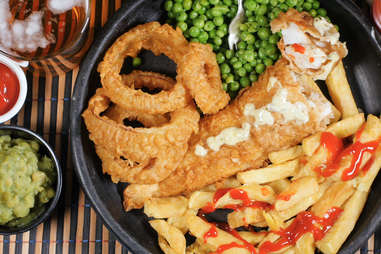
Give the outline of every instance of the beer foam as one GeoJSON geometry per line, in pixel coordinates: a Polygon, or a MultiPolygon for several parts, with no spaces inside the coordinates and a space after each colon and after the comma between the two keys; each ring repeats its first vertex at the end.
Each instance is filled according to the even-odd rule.
{"type": "Polygon", "coordinates": [[[85,4],[84,0],[48,0],[47,5],[48,9],[54,13],[55,14],[60,14],[72,9],[73,7],[77,6],[81,6],[85,5],[85,4]]]}
{"type": "Polygon", "coordinates": [[[10,25],[9,21],[11,17],[11,13],[9,7],[9,0],[0,0],[0,45],[8,51],[12,49],[21,52],[32,52],[39,48],[45,48],[50,43],[44,34],[44,29],[42,24],[43,12],[34,12],[30,15],[24,20],[15,20],[10,25]]]}

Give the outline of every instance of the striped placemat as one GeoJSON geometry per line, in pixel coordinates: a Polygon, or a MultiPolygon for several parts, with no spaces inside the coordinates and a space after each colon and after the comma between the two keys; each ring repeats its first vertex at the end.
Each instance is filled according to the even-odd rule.
{"type": "MultiPolygon", "coordinates": [[[[47,74],[45,78],[27,71],[29,88],[25,105],[21,111],[8,124],[24,126],[33,130],[40,134],[52,145],[60,159],[64,174],[62,197],[56,210],[52,217],[40,226],[26,233],[9,236],[0,236],[0,253],[31,253],[128,253],[128,248],[120,244],[116,239],[115,235],[107,230],[101,219],[95,212],[81,189],[74,173],[69,141],[69,126],[71,99],[71,95],[78,72],[78,67],[71,71],[55,76],[47,74]]],[[[89,43],[109,18],[123,4],[123,0],[91,0],[91,7],[92,15],[90,23],[89,43]]],[[[357,253],[381,253],[381,227],[376,233],[357,253]]]]}

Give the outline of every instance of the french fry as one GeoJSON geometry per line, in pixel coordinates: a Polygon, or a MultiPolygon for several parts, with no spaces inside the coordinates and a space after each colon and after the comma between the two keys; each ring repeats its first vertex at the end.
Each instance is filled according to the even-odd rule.
{"type": "Polygon", "coordinates": [[[369,193],[357,190],[350,199],[346,201],[343,208],[344,210],[336,222],[333,226],[327,233],[324,238],[320,240],[315,243],[316,247],[325,254],[333,254],[337,253],[339,249],[353,229],[360,214],[365,204],[368,194],[369,193]]]}
{"type": "Polygon", "coordinates": [[[313,176],[319,178],[319,176],[316,171],[315,169],[326,162],[328,158],[328,152],[326,148],[322,146],[321,146],[314,152],[312,156],[308,157],[308,159],[305,164],[300,166],[300,169],[293,179],[294,180],[302,177],[309,176],[313,176]]]}
{"type": "Polygon", "coordinates": [[[197,209],[188,209],[183,216],[171,217],[167,219],[167,222],[171,225],[177,228],[184,234],[185,234],[189,231],[188,230],[186,219],[186,216],[187,214],[196,215],[198,211],[197,209]]]}
{"type": "MultiPolygon", "coordinates": [[[[280,237],[279,235],[273,233],[269,233],[262,241],[259,245],[259,247],[263,245],[266,242],[272,242],[272,243],[277,241],[280,237]]],[[[293,247],[290,245],[289,245],[277,251],[273,251],[270,253],[274,254],[287,253],[285,252],[293,247]]],[[[291,253],[293,253],[292,251],[291,253]]]]}
{"type": "MultiPolygon", "coordinates": [[[[191,234],[203,241],[205,233],[209,231],[212,225],[209,223],[194,215],[187,215],[187,223],[191,234]]],[[[222,245],[232,243],[230,242],[235,242],[239,244],[244,244],[241,240],[226,232],[220,229],[216,228],[217,232],[217,237],[210,237],[206,239],[206,242],[212,247],[214,251],[222,245]]],[[[231,253],[231,254],[235,253],[240,254],[251,254],[248,250],[244,248],[231,248],[223,253],[231,253]]]]}
{"type": "Polygon", "coordinates": [[[368,115],[366,123],[364,128],[360,137],[360,142],[364,143],[372,141],[374,141],[380,138],[381,134],[381,120],[373,115],[368,115]]]}
{"type": "Polygon", "coordinates": [[[359,175],[361,176],[355,179],[358,181],[357,189],[361,191],[368,192],[369,192],[371,186],[379,171],[381,167],[381,147],[379,146],[377,150],[375,155],[375,159],[372,165],[369,169],[364,175],[359,175]]]}
{"type": "Polygon", "coordinates": [[[268,183],[269,186],[272,187],[276,194],[278,194],[282,192],[283,191],[288,188],[291,183],[291,181],[286,178],[278,180],[268,183]]]}
{"type": "MultiPolygon", "coordinates": [[[[237,189],[242,190],[246,192],[248,197],[250,200],[261,201],[271,203],[273,203],[275,199],[275,193],[270,186],[265,186],[267,185],[262,186],[258,184],[254,183],[249,184],[241,186],[241,187],[235,189],[237,189]]],[[[230,192],[228,192],[218,200],[216,204],[216,208],[223,208],[228,205],[238,205],[242,204],[242,200],[234,199],[231,196],[230,192]]]]}
{"type": "Polygon", "coordinates": [[[301,156],[303,153],[302,147],[299,145],[287,149],[276,152],[272,152],[269,154],[269,158],[272,163],[274,164],[278,164],[292,160],[297,158],[301,156]]]}
{"type": "Polygon", "coordinates": [[[214,193],[213,192],[199,191],[195,191],[190,195],[188,204],[189,208],[194,209],[199,209],[203,207],[208,204],[208,203],[213,202],[214,193]]]}
{"type": "Polygon", "coordinates": [[[266,183],[285,178],[292,176],[295,174],[299,167],[299,160],[295,159],[281,164],[274,164],[264,168],[258,169],[254,169],[237,174],[237,178],[240,182],[244,184],[255,183],[261,184],[266,183]]]}
{"type": "Polygon", "coordinates": [[[149,222],[152,228],[154,228],[156,232],[157,230],[158,235],[162,237],[161,239],[159,236],[159,244],[162,248],[165,253],[170,253],[181,254],[185,253],[186,245],[186,241],[184,236],[180,230],[175,227],[170,225],[164,220],[151,220],[149,222]]]}
{"type": "Polygon", "coordinates": [[[327,87],[332,100],[336,106],[341,112],[343,118],[345,118],[358,114],[358,110],[350,88],[342,61],[340,61],[331,72],[328,76],[326,80],[327,87]]]}
{"type": "Polygon", "coordinates": [[[180,216],[184,214],[186,210],[188,205],[188,201],[185,197],[181,196],[180,196],[175,197],[155,198],[152,198],[146,201],[144,205],[144,212],[148,217],[159,218],[157,219],[164,218],[175,217],[180,216]]]}
{"type": "Polygon", "coordinates": [[[201,191],[214,192],[222,188],[235,188],[240,186],[241,184],[237,179],[236,177],[231,177],[215,183],[207,186],[201,189],[201,191]]]}
{"type": "Polygon", "coordinates": [[[341,207],[344,202],[354,193],[355,189],[350,183],[346,182],[339,181],[334,183],[327,189],[319,200],[319,201],[314,204],[311,209],[311,212],[317,216],[322,217],[330,208],[335,207],[341,207]]]}
{"type": "Polygon", "coordinates": [[[302,200],[313,195],[315,193],[319,191],[319,187],[318,183],[314,177],[308,176],[307,177],[303,177],[296,180],[291,183],[288,189],[287,189],[278,195],[274,204],[275,210],[279,211],[288,209],[298,203],[302,200]]]}
{"type": "MultiPolygon", "coordinates": [[[[327,128],[327,131],[332,133],[340,138],[345,138],[355,134],[365,121],[364,114],[360,113],[347,118],[335,123],[334,123],[327,128]]],[[[302,142],[302,146],[304,154],[308,156],[312,156],[313,154],[320,145],[320,141],[321,133],[318,133],[306,138],[302,142]]]]}
{"type": "Polygon", "coordinates": [[[158,242],[159,246],[164,253],[167,254],[177,254],[169,245],[169,244],[163,236],[159,235],[158,238],[158,242]]]}
{"type": "Polygon", "coordinates": [[[264,222],[264,218],[263,216],[262,209],[258,208],[255,208],[250,207],[240,210],[238,210],[228,214],[227,219],[228,223],[231,228],[236,228],[242,226],[244,226],[250,224],[256,224],[262,222],[264,222]]]}
{"type": "Polygon", "coordinates": [[[298,239],[295,246],[295,254],[313,254],[315,253],[314,238],[312,234],[312,233],[309,232],[305,234],[298,239]]]}
{"type": "Polygon", "coordinates": [[[265,220],[266,223],[271,231],[279,232],[283,227],[284,229],[284,224],[282,219],[280,217],[278,213],[269,213],[265,211],[263,211],[263,216],[265,220]]]}
{"type": "Polygon", "coordinates": [[[239,231],[238,234],[246,241],[253,245],[255,245],[261,242],[267,234],[266,232],[255,232],[243,231],[239,231]]]}

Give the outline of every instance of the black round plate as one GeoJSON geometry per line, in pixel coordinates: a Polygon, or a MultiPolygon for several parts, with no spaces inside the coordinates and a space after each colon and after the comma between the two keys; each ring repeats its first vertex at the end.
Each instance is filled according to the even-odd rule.
{"type": "MultiPolygon", "coordinates": [[[[73,156],[76,172],[84,190],[98,213],[103,219],[109,229],[113,231],[121,242],[127,246],[135,253],[161,253],[157,243],[156,234],[148,225],[146,216],[139,210],[127,213],[123,211],[121,194],[124,186],[113,184],[108,176],[102,174],[101,164],[95,152],[94,147],[88,136],[81,114],[87,106],[88,101],[100,84],[99,75],[96,70],[106,51],[119,36],[134,26],[156,20],[164,22],[166,17],[163,7],[164,0],[144,1],[145,0],[132,1],[128,0],[120,10],[111,18],[97,38],[81,65],[80,71],[78,75],[72,100],[71,117],[71,140],[73,156]]],[[[352,87],[358,105],[367,113],[379,114],[381,110],[381,48],[375,39],[374,32],[366,15],[350,0],[320,0],[323,6],[328,12],[334,23],[339,24],[342,40],[346,41],[349,49],[349,54],[344,61],[349,81],[352,87]]],[[[365,207],[352,233],[343,246],[340,253],[353,253],[369,238],[381,219],[381,199],[377,198],[381,190],[381,185],[374,184],[365,207]]],[[[143,68],[172,75],[175,74],[175,66],[168,64],[167,58],[154,58],[149,54],[145,54],[146,60],[153,60],[143,68]]],[[[381,175],[375,181],[381,180],[381,175]]]]}

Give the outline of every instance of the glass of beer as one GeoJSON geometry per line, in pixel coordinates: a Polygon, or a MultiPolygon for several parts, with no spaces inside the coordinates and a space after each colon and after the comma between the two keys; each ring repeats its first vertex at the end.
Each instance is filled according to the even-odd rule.
{"type": "Polygon", "coordinates": [[[90,0],[0,0],[0,53],[5,55],[17,61],[28,61],[30,71],[42,74],[50,73],[54,75],[68,71],[77,66],[85,52],[84,46],[88,36],[88,29],[90,17],[90,0]]]}

